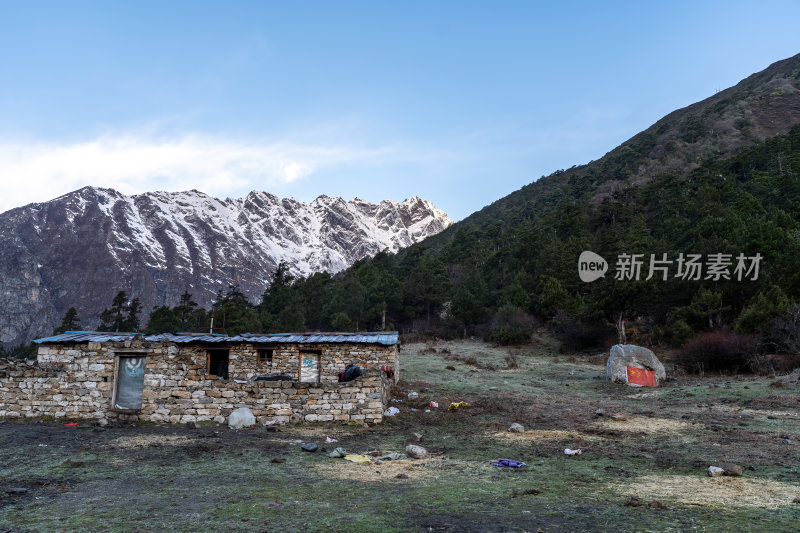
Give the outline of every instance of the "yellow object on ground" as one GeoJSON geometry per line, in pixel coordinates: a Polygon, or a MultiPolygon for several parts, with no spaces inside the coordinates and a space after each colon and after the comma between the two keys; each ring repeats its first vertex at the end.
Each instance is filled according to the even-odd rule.
{"type": "Polygon", "coordinates": [[[369,458],[365,455],[358,455],[350,454],[352,455],[347,455],[343,458],[349,461],[360,464],[370,464],[369,458]]]}
{"type": "Polygon", "coordinates": [[[454,410],[456,410],[461,407],[469,407],[469,403],[462,401],[461,402],[455,403],[455,402],[450,404],[448,408],[449,411],[454,410]]]}

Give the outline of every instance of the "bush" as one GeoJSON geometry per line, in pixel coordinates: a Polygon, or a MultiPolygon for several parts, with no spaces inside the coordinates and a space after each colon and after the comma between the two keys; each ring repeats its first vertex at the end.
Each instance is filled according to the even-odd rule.
{"type": "Polygon", "coordinates": [[[516,345],[529,343],[534,330],[538,326],[538,322],[535,318],[519,308],[510,304],[507,304],[499,308],[492,321],[492,328],[489,335],[489,340],[501,345],[516,345]]]}
{"type": "Polygon", "coordinates": [[[520,360],[519,353],[515,351],[509,351],[505,357],[504,360],[508,369],[518,369],[520,366],[520,360]]]}
{"type": "Polygon", "coordinates": [[[565,352],[578,351],[588,349],[604,348],[605,346],[613,336],[613,330],[604,324],[599,324],[596,322],[592,324],[587,324],[580,322],[565,312],[559,311],[551,322],[551,333],[561,342],[560,351],[565,352]]]}
{"type": "Polygon", "coordinates": [[[769,349],[780,353],[789,354],[800,354],[800,305],[795,305],[790,308],[771,321],[765,331],[765,342],[769,347],[769,349]]]}
{"type": "Polygon", "coordinates": [[[672,324],[671,329],[671,337],[674,342],[679,345],[683,344],[693,337],[694,332],[687,322],[683,319],[679,319],[672,324]]]}
{"type": "Polygon", "coordinates": [[[732,372],[753,371],[758,359],[758,339],[752,335],[743,335],[724,330],[718,330],[710,332],[703,333],[684,344],[675,361],[687,371],[699,373],[708,372],[732,372]]]}

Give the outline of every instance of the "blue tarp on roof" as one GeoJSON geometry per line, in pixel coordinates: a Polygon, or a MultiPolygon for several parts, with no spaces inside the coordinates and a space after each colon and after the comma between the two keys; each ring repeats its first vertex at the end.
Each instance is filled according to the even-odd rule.
{"type": "Polygon", "coordinates": [[[198,343],[253,343],[258,344],[281,343],[349,343],[393,345],[398,343],[398,332],[334,333],[291,333],[269,334],[250,334],[246,333],[234,336],[215,334],[177,333],[168,333],[153,335],[145,335],[133,333],[68,331],[62,334],[33,340],[38,344],[46,343],[50,344],[96,342],[123,342],[131,340],[136,337],[148,342],[198,343]]]}

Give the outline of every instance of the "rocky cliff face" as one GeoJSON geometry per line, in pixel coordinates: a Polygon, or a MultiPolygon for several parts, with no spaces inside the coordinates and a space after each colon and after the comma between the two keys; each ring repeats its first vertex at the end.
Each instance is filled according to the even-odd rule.
{"type": "Polygon", "coordinates": [[[87,187],[45,203],[33,204],[0,214],[0,343],[6,347],[15,346],[37,337],[49,334],[69,307],[75,306],[85,328],[96,327],[100,313],[120,289],[141,300],[145,312],[160,304],[175,305],[183,291],[189,291],[198,303],[207,307],[218,290],[235,282],[253,300],[262,294],[280,261],[286,261],[295,275],[306,275],[318,271],[338,272],[358,260],[388,248],[393,252],[439,232],[453,222],[430,202],[415,196],[400,203],[387,200],[376,205],[356,198],[351,201],[321,196],[309,204],[254,191],[244,198],[220,200],[198,191],[174,193],[158,192],[126,196],[114,190],[87,187]]]}

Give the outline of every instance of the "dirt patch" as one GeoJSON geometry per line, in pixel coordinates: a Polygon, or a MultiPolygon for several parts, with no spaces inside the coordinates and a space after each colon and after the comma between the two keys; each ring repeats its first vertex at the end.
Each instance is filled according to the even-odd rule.
{"type": "Polygon", "coordinates": [[[591,425],[595,428],[610,430],[631,432],[653,434],[661,433],[674,434],[678,434],[683,431],[690,430],[697,427],[695,424],[672,419],[635,416],[630,417],[625,420],[602,420],[591,425]]]}
{"type": "Polygon", "coordinates": [[[580,440],[595,441],[602,438],[577,431],[551,430],[531,430],[520,433],[506,432],[498,432],[490,434],[490,437],[514,443],[537,441],[571,441],[580,440]]]}
{"type": "Polygon", "coordinates": [[[122,436],[108,443],[112,446],[125,449],[138,448],[144,448],[162,446],[185,446],[195,444],[196,440],[190,437],[181,435],[154,435],[148,434],[146,435],[122,436]]]}
{"type": "Polygon", "coordinates": [[[800,491],[800,487],[796,484],[772,480],[725,477],[718,478],[679,476],[661,476],[653,475],[636,478],[635,482],[618,482],[610,484],[609,487],[624,495],[648,499],[662,499],[689,505],[716,506],[734,506],[768,508],[775,508],[792,505],[792,501],[800,491]]]}
{"type": "Polygon", "coordinates": [[[369,482],[384,482],[392,480],[403,481],[396,476],[405,475],[407,479],[423,479],[431,477],[435,474],[435,470],[440,467],[444,459],[438,458],[415,460],[384,461],[380,464],[358,464],[342,459],[330,459],[315,466],[313,470],[320,475],[329,479],[369,482]]]}

